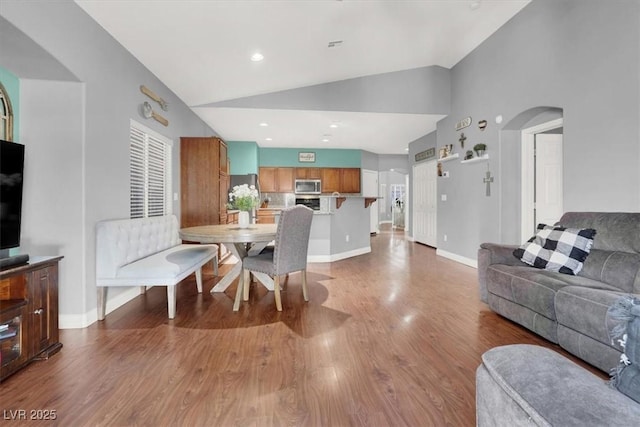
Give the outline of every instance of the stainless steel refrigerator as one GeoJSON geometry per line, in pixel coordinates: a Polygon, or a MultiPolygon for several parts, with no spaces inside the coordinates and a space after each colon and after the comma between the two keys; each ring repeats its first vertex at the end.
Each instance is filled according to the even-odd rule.
{"type": "MultiPolygon", "coordinates": [[[[261,200],[261,192],[260,192],[258,176],[257,174],[247,174],[245,175],[230,175],[230,184],[229,193],[231,192],[234,186],[245,184],[250,185],[248,186],[254,185],[260,195],[259,200],[261,200]]],[[[253,209],[250,213],[251,222],[256,224],[257,220],[257,209],[253,209]]]]}

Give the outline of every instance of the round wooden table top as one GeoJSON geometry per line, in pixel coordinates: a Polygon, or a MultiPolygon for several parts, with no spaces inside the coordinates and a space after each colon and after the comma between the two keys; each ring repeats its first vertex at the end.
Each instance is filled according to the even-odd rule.
{"type": "Polygon", "coordinates": [[[277,228],[277,224],[251,224],[246,228],[240,228],[238,224],[220,224],[218,225],[209,225],[184,228],[179,230],[179,235],[182,240],[204,243],[245,243],[265,241],[270,241],[275,239],[277,228]]]}

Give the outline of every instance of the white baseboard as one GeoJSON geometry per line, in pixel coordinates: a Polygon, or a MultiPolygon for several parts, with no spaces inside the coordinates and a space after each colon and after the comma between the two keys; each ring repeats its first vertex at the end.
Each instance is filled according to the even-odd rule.
{"type": "MultiPolygon", "coordinates": [[[[59,314],[59,329],[74,329],[85,328],[94,323],[98,320],[97,315],[97,308],[94,308],[85,313],[74,315],[59,314]]],[[[140,289],[139,285],[118,294],[116,297],[107,300],[106,310],[106,314],[108,314],[140,295],[140,289]]]]}
{"type": "Polygon", "coordinates": [[[477,269],[477,260],[465,257],[449,252],[439,249],[436,250],[436,255],[441,256],[466,265],[477,269]]]}
{"type": "Polygon", "coordinates": [[[371,252],[371,246],[360,248],[353,250],[345,252],[329,255],[322,255],[308,256],[307,262],[312,263],[321,263],[338,261],[344,259],[364,254],[371,252]]]}

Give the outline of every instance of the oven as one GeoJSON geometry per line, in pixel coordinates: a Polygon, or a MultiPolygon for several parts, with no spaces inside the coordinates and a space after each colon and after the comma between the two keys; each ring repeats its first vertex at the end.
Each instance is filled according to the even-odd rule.
{"type": "Polygon", "coordinates": [[[303,205],[311,209],[318,211],[320,210],[320,198],[318,197],[301,197],[295,199],[295,204],[298,205],[303,205]]]}

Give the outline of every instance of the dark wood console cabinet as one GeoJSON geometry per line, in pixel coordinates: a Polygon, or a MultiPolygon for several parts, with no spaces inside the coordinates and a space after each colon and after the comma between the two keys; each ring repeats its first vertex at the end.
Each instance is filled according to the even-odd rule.
{"type": "Polygon", "coordinates": [[[0,271],[0,382],[32,361],[45,359],[59,351],[62,345],[59,341],[58,316],[58,263],[64,257],[35,257],[27,264],[0,271]]]}

